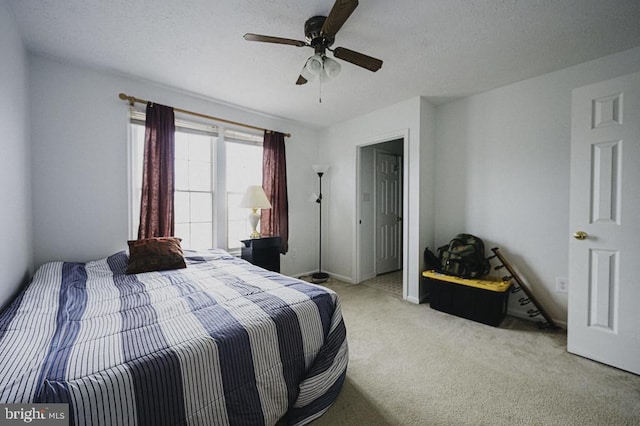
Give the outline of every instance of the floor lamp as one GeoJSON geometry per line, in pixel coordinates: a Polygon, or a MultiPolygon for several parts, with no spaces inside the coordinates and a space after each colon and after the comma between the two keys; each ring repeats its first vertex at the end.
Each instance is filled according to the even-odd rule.
{"type": "Polygon", "coordinates": [[[311,280],[315,283],[321,283],[326,281],[330,276],[326,273],[322,272],[322,203],[322,176],[329,170],[329,165],[313,165],[312,168],[317,174],[319,178],[319,193],[315,201],[318,203],[319,209],[319,265],[318,272],[312,274],[311,280]]]}

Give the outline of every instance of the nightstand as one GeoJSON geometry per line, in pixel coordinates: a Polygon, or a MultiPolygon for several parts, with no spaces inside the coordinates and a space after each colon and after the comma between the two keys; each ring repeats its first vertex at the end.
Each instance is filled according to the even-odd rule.
{"type": "Polygon", "coordinates": [[[255,265],[274,272],[280,272],[280,255],[281,239],[278,235],[274,237],[264,237],[252,239],[242,240],[243,246],[241,250],[241,258],[255,265]]]}

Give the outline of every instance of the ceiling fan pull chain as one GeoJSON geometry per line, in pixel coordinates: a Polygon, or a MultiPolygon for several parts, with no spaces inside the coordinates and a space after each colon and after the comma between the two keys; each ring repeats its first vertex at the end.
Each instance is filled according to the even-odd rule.
{"type": "Polygon", "coordinates": [[[322,78],[320,78],[318,79],[319,83],[319,103],[322,103],[322,78]]]}

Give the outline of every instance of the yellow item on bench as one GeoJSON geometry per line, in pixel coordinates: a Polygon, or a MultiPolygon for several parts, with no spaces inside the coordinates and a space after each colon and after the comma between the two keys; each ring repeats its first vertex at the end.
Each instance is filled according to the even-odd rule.
{"type": "Polygon", "coordinates": [[[503,280],[497,277],[485,277],[482,279],[467,279],[440,273],[433,270],[423,271],[424,277],[448,282],[482,289],[497,292],[505,292],[511,287],[511,280],[503,280]]]}

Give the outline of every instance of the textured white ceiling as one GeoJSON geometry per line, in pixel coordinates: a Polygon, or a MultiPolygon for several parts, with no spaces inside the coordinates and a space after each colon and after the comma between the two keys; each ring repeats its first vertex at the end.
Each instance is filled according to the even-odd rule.
{"type": "Polygon", "coordinates": [[[426,96],[436,103],[501,86],[640,45],[640,0],[363,0],[337,35],[334,47],[345,47],[385,60],[382,69],[374,73],[342,61],[342,72],[336,80],[322,85],[322,103],[318,103],[319,89],[318,82],[296,87],[295,82],[305,61],[314,52],[309,48],[244,41],[242,35],[249,32],[303,40],[305,20],[314,15],[327,15],[334,0],[183,0],[8,0],[28,49],[79,63],[132,75],[268,114],[301,122],[314,127],[324,127],[417,96],[426,96]]]}

